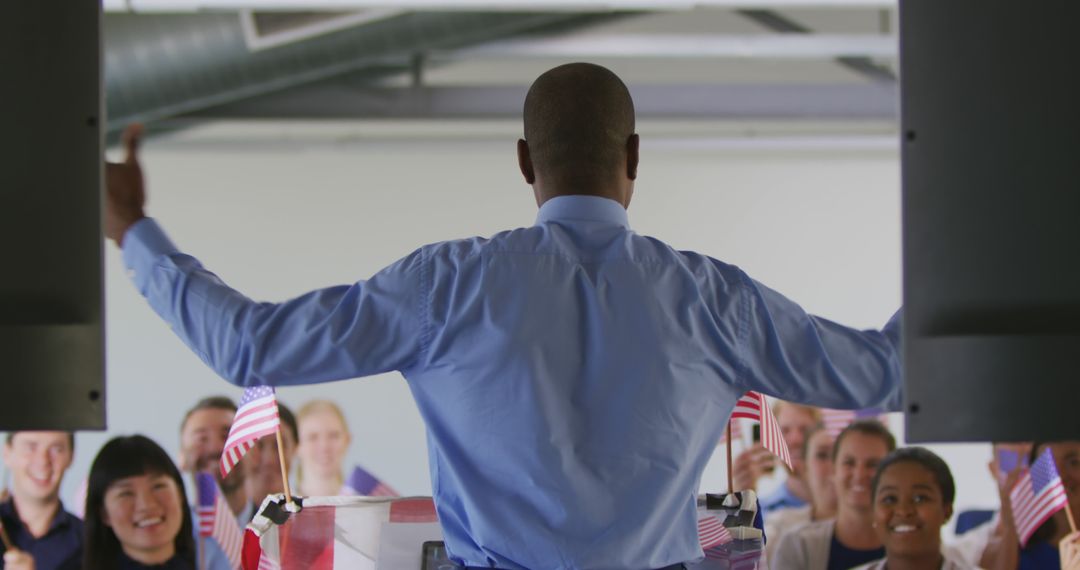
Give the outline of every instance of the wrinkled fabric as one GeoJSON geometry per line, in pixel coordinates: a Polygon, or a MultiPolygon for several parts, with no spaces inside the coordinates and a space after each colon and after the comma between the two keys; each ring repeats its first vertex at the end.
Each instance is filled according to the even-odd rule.
{"type": "Polygon", "coordinates": [[[798,305],[751,279],[738,268],[697,253],[682,252],[630,230],[625,209],[615,201],[590,196],[564,196],[543,203],[535,225],[494,235],[425,245],[365,281],[314,291],[282,303],[258,303],[235,291],[174,246],[154,220],[139,221],[124,238],[124,258],[138,289],[188,346],[224,378],[237,385],[297,385],[397,371],[405,376],[426,425],[433,492],[449,553],[459,565],[506,568],[657,568],[701,558],[694,501],[700,478],[737,399],[749,389],[793,401],[834,408],[900,407],[899,312],[882,331],[859,331],[805,313],[798,305]]]}

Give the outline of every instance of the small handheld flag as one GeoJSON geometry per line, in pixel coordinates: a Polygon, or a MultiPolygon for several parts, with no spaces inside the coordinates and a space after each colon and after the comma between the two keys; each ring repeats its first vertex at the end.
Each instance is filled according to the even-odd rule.
{"type": "Polygon", "coordinates": [[[835,439],[846,427],[858,420],[867,419],[874,419],[886,424],[886,419],[884,410],[877,408],[866,408],[857,410],[822,409],[822,421],[829,436],[835,439]]]}
{"type": "Polygon", "coordinates": [[[1010,492],[1010,500],[1014,520],[1021,546],[1025,546],[1033,533],[1057,511],[1067,507],[1067,499],[1065,490],[1055,464],[1051,449],[1047,448],[1032,465],[1030,470],[1025,470],[1010,492]]]}
{"type": "Polygon", "coordinates": [[[198,533],[201,538],[210,538],[216,541],[228,558],[231,565],[235,568],[239,568],[241,564],[241,554],[243,542],[243,536],[234,517],[211,474],[200,472],[195,474],[197,497],[196,513],[197,517],[198,533]]]}
{"type": "Polygon", "coordinates": [[[273,434],[279,430],[280,422],[274,389],[268,386],[254,386],[246,389],[229,432],[221,459],[221,471],[223,478],[235,467],[246,452],[253,447],[258,439],[264,436],[273,434]]]}
{"type": "Polygon", "coordinates": [[[789,450],[778,423],[767,403],[765,396],[753,391],[749,391],[739,399],[730,417],[731,419],[740,418],[755,420],[761,424],[761,442],[763,446],[783,461],[791,469],[791,459],[789,450]]]}
{"type": "Polygon", "coordinates": [[[401,496],[396,491],[359,466],[356,466],[350,476],[346,485],[347,489],[358,495],[364,496],[381,497],[396,497],[401,496]]]}

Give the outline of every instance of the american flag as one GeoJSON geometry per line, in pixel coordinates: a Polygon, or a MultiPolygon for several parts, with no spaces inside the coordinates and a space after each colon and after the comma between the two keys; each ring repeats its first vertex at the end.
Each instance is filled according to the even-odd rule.
{"type": "Polygon", "coordinates": [[[757,392],[749,391],[739,399],[731,415],[731,419],[744,418],[758,421],[761,425],[761,442],[763,446],[783,461],[791,469],[790,453],[786,442],[783,437],[778,423],[767,403],[765,396],[757,392]]]}
{"type": "Polygon", "coordinates": [[[1014,520],[1021,546],[1025,546],[1031,535],[1051,516],[1060,509],[1067,508],[1067,497],[1060,477],[1057,471],[1051,449],[1048,447],[1031,466],[1030,470],[1025,471],[1010,492],[1010,502],[1012,506],[1014,520]]]}
{"type": "Polygon", "coordinates": [[[848,426],[857,420],[864,419],[875,419],[885,424],[886,419],[883,410],[879,408],[867,408],[865,409],[855,410],[821,409],[822,419],[826,432],[834,439],[848,426]]]}
{"type": "Polygon", "coordinates": [[[763,554],[762,549],[754,549],[739,551],[732,551],[729,547],[719,546],[705,551],[705,556],[708,561],[716,561],[712,564],[701,564],[702,568],[713,568],[727,570],[761,570],[767,568],[762,560],[763,554]]]}
{"type": "Polygon", "coordinates": [[[273,434],[279,429],[280,423],[274,389],[268,386],[257,386],[246,389],[229,432],[221,459],[221,471],[223,478],[232,470],[246,452],[253,447],[258,439],[264,436],[273,434]]]}
{"type": "Polygon", "coordinates": [[[719,518],[713,515],[705,515],[698,518],[698,533],[699,541],[703,550],[707,550],[716,546],[731,542],[733,538],[730,533],[720,520],[719,518]]]}
{"type": "Polygon", "coordinates": [[[197,493],[196,511],[199,537],[210,538],[216,541],[226,555],[232,567],[240,569],[243,538],[240,529],[228,505],[221,494],[216,482],[211,474],[199,472],[195,474],[197,493]]]}
{"type": "Polygon", "coordinates": [[[363,496],[382,497],[400,497],[399,493],[375,477],[360,466],[356,466],[350,476],[342,493],[347,495],[352,494],[363,496]]]}

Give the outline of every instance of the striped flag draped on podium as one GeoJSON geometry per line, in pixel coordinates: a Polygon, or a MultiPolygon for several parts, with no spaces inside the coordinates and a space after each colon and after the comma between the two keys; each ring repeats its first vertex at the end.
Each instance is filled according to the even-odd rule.
{"type": "Polygon", "coordinates": [[[786,442],[783,437],[778,423],[767,403],[765,396],[753,391],[749,391],[739,399],[730,417],[731,419],[744,418],[758,421],[761,426],[761,442],[763,446],[783,461],[791,469],[790,453],[786,442]]]}
{"type": "Polygon", "coordinates": [[[210,538],[215,540],[227,557],[233,568],[240,568],[243,542],[243,535],[228,505],[225,501],[212,475],[200,472],[195,474],[197,495],[196,510],[198,533],[201,538],[210,538]]]}
{"type": "Polygon", "coordinates": [[[279,428],[280,422],[274,389],[268,386],[255,386],[246,389],[229,432],[221,459],[221,472],[223,477],[227,475],[247,451],[253,447],[258,439],[264,436],[275,434],[279,428]]]}
{"type": "Polygon", "coordinates": [[[1032,534],[1048,519],[1055,513],[1063,508],[1067,508],[1067,496],[1055,464],[1051,449],[1048,447],[1032,465],[1030,469],[1025,471],[1010,492],[1010,499],[1015,523],[1021,546],[1025,546],[1032,534]]]}
{"type": "Polygon", "coordinates": [[[733,538],[730,533],[717,516],[710,515],[706,515],[699,518],[698,523],[698,531],[699,541],[703,550],[707,550],[716,546],[731,542],[733,538]]]}

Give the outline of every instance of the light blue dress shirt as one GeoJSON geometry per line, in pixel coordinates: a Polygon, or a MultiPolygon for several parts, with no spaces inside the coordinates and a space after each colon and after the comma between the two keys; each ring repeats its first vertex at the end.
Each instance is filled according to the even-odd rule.
{"type": "Polygon", "coordinates": [[[315,291],[283,303],[258,303],[231,289],[189,256],[181,254],[152,219],[138,222],[124,238],[124,257],[140,293],[210,367],[235,385],[298,385],[400,370],[407,381],[426,425],[433,493],[449,553],[467,565],[515,569],[648,569],[699,559],[695,499],[701,476],[737,399],[749,389],[787,400],[835,408],[900,407],[899,312],[882,331],[859,331],[805,313],[798,305],[752,280],[738,268],[692,252],[683,252],[629,230],[626,211],[617,202],[599,197],[569,196],[550,199],[540,209],[536,225],[496,235],[426,245],[365,281],[315,291]]]}

